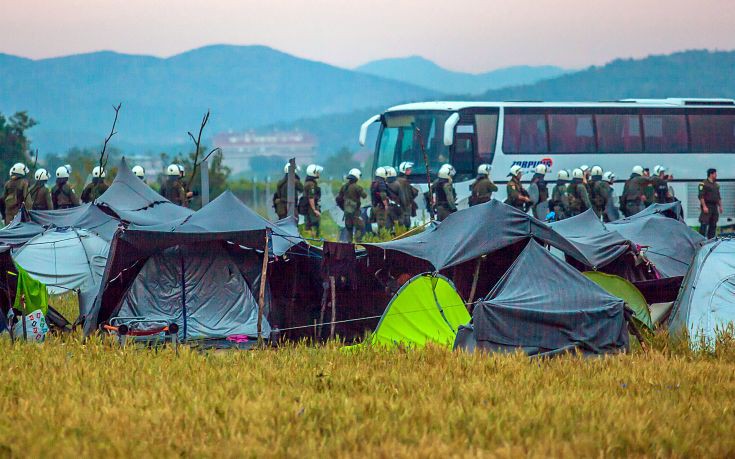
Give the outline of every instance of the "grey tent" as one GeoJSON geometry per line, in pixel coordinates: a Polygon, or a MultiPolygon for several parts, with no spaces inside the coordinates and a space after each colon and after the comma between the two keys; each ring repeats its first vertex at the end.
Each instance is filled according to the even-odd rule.
{"type": "Polygon", "coordinates": [[[88,203],[77,207],[46,211],[28,211],[29,221],[45,228],[72,228],[83,229],[91,232],[109,242],[120,224],[120,221],[114,217],[107,214],[94,204],[88,203]]]}
{"type": "MultiPolygon", "coordinates": [[[[85,333],[89,334],[113,320],[130,313],[143,318],[160,322],[165,320],[178,325],[178,334],[181,339],[200,338],[225,338],[232,334],[255,335],[253,315],[257,309],[254,299],[259,297],[260,272],[265,249],[266,232],[278,233],[285,241],[283,246],[301,243],[302,239],[287,234],[278,227],[254,213],[228,191],[198,211],[179,222],[143,227],[132,225],[115,233],[100,291],[85,321],[85,333]]],[[[267,288],[264,296],[267,308],[270,302],[270,295],[267,288]]],[[[263,333],[268,336],[269,324],[264,320],[263,333]]],[[[134,325],[142,327],[150,326],[150,322],[134,325]]]]}
{"type": "Polygon", "coordinates": [[[718,331],[735,324],[735,239],[716,239],[705,242],[697,251],[685,277],[679,295],[674,304],[669,323],[670,333],[675,334],[686,331],[695,343],[702,339],[710,344],[714,342],[718,331]]]}
{"type": "Polygon", "coordinates": [[[384,251],[399,252],[427,262],[437,271],[458,265],[531,238],[536,238],[558,249],[585,264],[593,263],[573,244],[548,225],[519,210],[495,200],[468,208],[452,214],[441,223],[418,234],[405,238],[381,243],[363,244],[369,252],[380,253],[384,251]]]}
{"type": "Polygon", "coordinates": [[[178,220],[193,214],[192,210],[174,204],[152,189],[132,173],[123,158],[116,176],[109,188],[98,198],[94,201],[94,205],[125,222],[139,226],[150,226],[178,220]]]}
{"type": "Polygon", "coordinates": [[[552,255],[532,239],[510,268],[482,302],[474,307],[471,324],[460,328],[454,347],[471,351],[478,349],[503,352],[521,349],[529,355],[548,355],[569,350],[576,350],[586,354],[612,353],[627,349],[629,345],[626,312],[623,300],[612,296],[568,264],[552,255]]]}
{"type": "Polygon", "coordinates": [[[0,230],[0,244],[4,244],[8,246],[21,246],[44,231],[44,227],[35,223],[29,222],[23,222],[19,220],[12,222],[4,228],[0,230]]]}
{"type": "Polygon", "coordinates": [[[613,229],[627,239],[645,248],[645,255],[654,265],[660,276],[665,278],[682,276],[686,274],[696,249],[705,238],[689,228],[684,222],[666,216],[661,212],[650,212],[645,214],[642,212],[634,216],[607,224],[609,229],[613,229]]]}
{"type": "Polygon", "coordinates": [[[109,247],[109,243],[93,233],[83,229],[68,228],[66,229],[49,229],[29,241],[21,247],[14,250],[13,255],[15,262],[28,272],[30,276],[47,285],[48,293],[57,294],[79,289],[84,290],[92,289],[99,285],[106,264],[109,247]]]}

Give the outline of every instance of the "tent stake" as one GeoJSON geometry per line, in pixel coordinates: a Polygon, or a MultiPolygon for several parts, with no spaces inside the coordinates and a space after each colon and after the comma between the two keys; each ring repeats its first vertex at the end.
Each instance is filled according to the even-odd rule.
{"type": "Polygon", "coordinates": [[[335,334],[336,320],[336,295],[335,280],[334,276],[330,276],[331,303],[332,315],[331,313],[330,335],[330,339],[333,339],[335,334]]]}
{"type": "Polygon", "coordinates": [[[473,303],[476,292],[477,285],[479,277],[479,273],[482,260],[483,257],[478,257],[476,262],[470,294],[467,306],[468,311],[471,312],[471,304],[473,303]]]}
{"type": "Polygon", "coordinates": [[[270,229],[266,227],[265,244],[263,254],[263,262],[261,272],[259,296],[257,328],[258,338],[259,344],[262,344],[262,323],[264,308],[266,281],[267,269],[268,265],[269,249],[270,229]]]}

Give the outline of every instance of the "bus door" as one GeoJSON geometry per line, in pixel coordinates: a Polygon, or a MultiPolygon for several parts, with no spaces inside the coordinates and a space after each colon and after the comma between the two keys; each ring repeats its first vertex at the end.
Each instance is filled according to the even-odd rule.
{"type": "Polygon", "coordinates": [[[460,124],[457,128],[454,141],[454,145],[452,159],[452,165],[457,171],[461,173],[463,179],[468,179],[474,174],[475,164],[475,137],[473,124],[466,125],[460,124]]]}

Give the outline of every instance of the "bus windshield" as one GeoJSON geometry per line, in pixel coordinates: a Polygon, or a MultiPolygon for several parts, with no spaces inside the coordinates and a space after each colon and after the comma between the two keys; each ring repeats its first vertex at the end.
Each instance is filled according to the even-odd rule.
{"type": "Polygon", "coordinates": [[[444,124],[451,113],[444,111],[422,111],[420,112],[390,112],[383,115],[383,125],[378,143],[378,151],[376,167],[383,166],[393,166],[397,168],[401,162],[409,161],[414,163],[413,174],[426,174],[425,161],[421,147],[422,143],[428,158],[430,169],[434,175],[442,163],[449,162],[449,148],[443,144],[444,124]]]}

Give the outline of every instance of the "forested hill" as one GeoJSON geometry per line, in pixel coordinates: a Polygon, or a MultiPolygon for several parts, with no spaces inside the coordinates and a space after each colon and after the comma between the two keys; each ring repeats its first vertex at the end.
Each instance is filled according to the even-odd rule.
{"type": "Polygon", "coordinates": [[[706,51],[694,50],[665,55],[652,56],[642,59],[619,59],[602,66],[591,67],[584,70],[528,85],[517,86],[490,91],[471,99],[496,101],[511,100],[586,101],[611,100],[629,98],[700,97],[735,97],[735,51],[706,51]]]}

